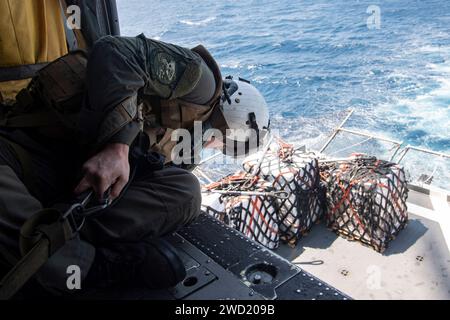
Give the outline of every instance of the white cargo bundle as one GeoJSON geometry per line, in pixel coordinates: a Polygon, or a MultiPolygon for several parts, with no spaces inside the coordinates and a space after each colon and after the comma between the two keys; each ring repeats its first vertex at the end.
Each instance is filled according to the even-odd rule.
{"type": "MultiPolygon", "coordinates": [[[[256,241],[261,244],[270,249],[276,249],[279,245],[279,222],[277,214],[277,207],[274,203],[277,198],[270,195],[270,184],[262,180],[256,180],[252,178],[234,183],[228,183],[230,177],[226,177],[220,185],[211,186],[208,191],[204,194],[202,202],[202,211],[213,216],[231,227],[239,231],[249,238],[256,241]]],[[[231,177],[238,177],[239,173],[231,177]]],[[[243,174],[248,177],[250,175],[243,174]]]]}
{"type": "Polygon", "coordinates": [[[328,227],[350,240],[356,240],[373,248],[378,252],[382,252],[387,248],[388,244],[406,225],[408,218],[406,203],[408,191],[406,178],[403,168],[396,164],[381,160],[378,160],[374,157],[361,156],[345,161],[330,163],[323,166],[324,178],[327,185],[327,210],[326,219],[328,227]]]}
{"type": "Polygon", "coordinates": [[[261,151],[246,158],[243,163],[243,167],[245,171],[250,172],[257,170],[256,174],[261,178],[269,182],[274,190],[281,191],[287,191],[289,195],[288,199],[277,200],[278,210],[278,218],[280,222],[280,235],[282,240],[294,246],[302,236],[310,231],[311,227],[319,220],[322,214],[322,204],[319,168],[318,160],[315,154],[303,150],[295,149],[290,145],[280,141],[272,143],[264,156],[261,151]]]}

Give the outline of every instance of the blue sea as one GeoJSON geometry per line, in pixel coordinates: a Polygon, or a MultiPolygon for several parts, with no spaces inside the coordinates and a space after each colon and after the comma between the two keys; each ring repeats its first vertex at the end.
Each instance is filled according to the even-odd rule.
{"type": "MultiPolygon", "coordinates": [[[[408,144],[450,154],[450,0],[384,0],[327,0],[239,0],[220,1],[168,0],[117,0],[122,35],[134,36],[142,32],[148,37],[189,47],[202,44],[208,48],[221,66],[224,75],[237,75],[252,81],[264,94],[270,107],[272,124],[286,140],[318,148],[352,107],[356,111],[346,126],[401,141],[408,144]]],[[[410,162],[411,175],[434,171],[438,185],[449,188],[449,163],[442,159],[437,161],[430,157],[412,153],[404,160],[410,162]]],[[[341,146],[358,140],[342,137],[341,146]]],[[[380,145],[371,145],[378,150],[380,145]]]]}

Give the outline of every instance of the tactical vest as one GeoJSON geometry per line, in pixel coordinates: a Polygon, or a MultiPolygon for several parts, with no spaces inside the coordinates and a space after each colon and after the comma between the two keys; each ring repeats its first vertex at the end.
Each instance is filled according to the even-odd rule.
{"type": "Polygon", "coordinates": [[[11,106],[5,108],[0,116],[0,127],[17,128],[29,128],[34,127],[42,134],[51,138],[57,139],[68,140],[75,138],[78,125],[78,118],[82,103],[85,90],[85,84],[87,61],[87,54],[81,50],[76,50],[55,60],[37,72],[37,74],[30,83],[27,88],[23,89],[17,94],[15,103],[11,106]]]}
{"type": "MultiPolygon", "coordinates": [[[[8,114],[0,115],[0,126],[21,128],[30,127],[37,127],[43,133],[52,138],[56,138],[69,133],[75,137],[78,126],[78,118],[85,89],[87,58],[83,51],[75,51],[56,60],[40,70],[29,86],[18,94],[16,103],[8,114]]],[[[135,98],[126,99],[118,105],[104,121],[108,129],[101,132],[99,140],[104,140],[111,137],[128,123],[139,118],[144,121],[143,130],[149,135],[152,149],[164,155],[167,162],[171,160],[171,152],[177,141],[172,141],[171,136],[174,130],[181,128],[189,129],[193,127],[194,121],[202,121],[209,120],[214,128],[225,131],[226,123],[220,110],[220,98],[222,91],[222,79],[219,67],[206,48],[200,45],[191,50],[202,56],[201,57],[213,73],[216,84],[214,95],[206,104],[200,105],[187,102],[180,99],[162,99],[155,96],[141,95],[137,102],[135,98]],[[162,129],[166,130],[162,136],[156,133],[162,129]],[[159,123],[159,128],[154,126],[152,119],[159,123]]]]}

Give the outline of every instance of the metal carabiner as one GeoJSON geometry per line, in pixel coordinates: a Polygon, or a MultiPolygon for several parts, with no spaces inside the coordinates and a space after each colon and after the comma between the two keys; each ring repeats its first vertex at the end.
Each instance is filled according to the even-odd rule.
{"type": "Polygon", "coordinates": [[[68,220],[72,228],[74,233],[76,233],[80,231],[84,225],[86,218],[87,218],[96,213],[107,208],[111,203],[109,195],[110,190],[108,190],[105,199],[99,204],[92,207],[88,207],[88,205],[92,199],[94,195],[94,191],[90,191],[83,197],[82,195],[80,202],[75,203],[70,206],[61,216],[61,220],[68,220]]]}

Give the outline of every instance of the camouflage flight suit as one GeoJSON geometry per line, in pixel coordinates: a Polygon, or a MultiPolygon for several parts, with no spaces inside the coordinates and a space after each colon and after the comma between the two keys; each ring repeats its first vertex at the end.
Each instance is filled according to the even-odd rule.
{"type": "MultiPolygon", "coordinates": [[[[87,73],[87,89],[86,100],[80,115],[81,143],[68,144],[57,139],[44,138],[33,129],[16,129],[0,128],[0,135],[24,148],[28,153],[34,173],[34,189],[26,184],[23,170],[12,147],[7,141],[0,139],[0,243],[18,255],[19,230],[26,219],[43,208],[68,199],[80,178],[80,168],[88,158],[88,150],[100,150],[106,143],[119,143],[132,144],[142,127],[142,119],[138,118],[137,103],[148,97],[179,98],[199,104],[205,104],[213,97],[216,84],[213,74],[200,56],[189,49],[148,39],[141,35],[134,38],[108,36],[99,40],[90,51],[87,73]],[[127,108],[133,119],[127,123],[120,122],[114,126],[114,108],[121,103],[128,103],[127,108]]],[[[119,202],[98,217],[88,220],[79,239],[75,239],[55,254],[37,274],[38,281],[46,287],[58,291],[66,291],[66,268],[70,265],[80,265],[83,278],[87,274],[95,255],[95,246],[106,246],[114,242],[133,242],[148,238],[159,237],[172,232],[192,220],[199,214],[201,198],[198,180],[189,172],[173,166],[167,166],[163,169],[152,172],[138,172],[119,202]]]]}

